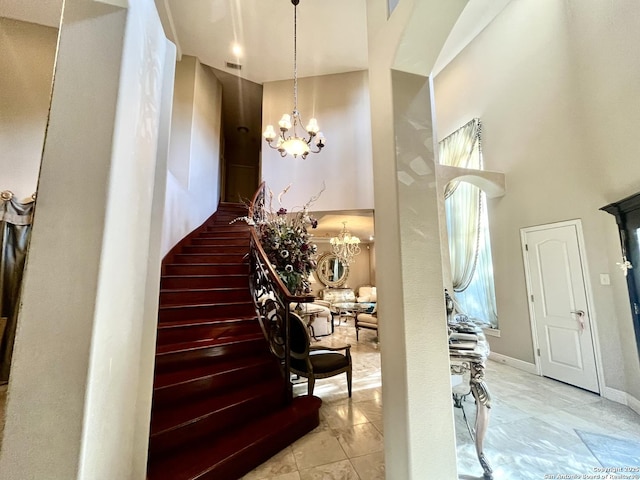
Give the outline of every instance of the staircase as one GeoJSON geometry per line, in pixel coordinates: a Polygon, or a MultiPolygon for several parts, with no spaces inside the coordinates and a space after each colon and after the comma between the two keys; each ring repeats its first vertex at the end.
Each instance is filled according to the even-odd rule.
{"type": "Polygon", "coordinates": [[[244,205],[222,203],[216,213],[168,254],[163,263],[149,451],[148,480],[193,480],[197,479],[236,480],[318,425],[320,401],[317,397],[298,397],[288,404],[285,394],[285,384],[278,361],[270,353],[259,323],[249,290],[249,269],[247,256],[250,248],[250,231],[245,222],[228,223],[233,219],[248,214],[244,205]]]}

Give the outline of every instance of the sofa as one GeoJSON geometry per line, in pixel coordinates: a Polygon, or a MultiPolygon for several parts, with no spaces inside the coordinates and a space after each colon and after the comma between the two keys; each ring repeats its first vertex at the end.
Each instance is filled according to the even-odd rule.
{"type": "Polygon", "coordinates": [[[354,314],[349,311],[335,307],[335,304],[342,303],[356,303],[356,295],[352,288],[326,288],[318,292],[322,300],[329,303],[332,313],[339,318],[338,319],[339,325],[343,318],[347,319],[354,317],[354,314]]]}
{"type": "Polygon", "coordinates": [[[319,295],[322,300],[331,304],[349,302],[356,302],[356,296],[352,288],[327,288],[320,290],[319,295]]]}

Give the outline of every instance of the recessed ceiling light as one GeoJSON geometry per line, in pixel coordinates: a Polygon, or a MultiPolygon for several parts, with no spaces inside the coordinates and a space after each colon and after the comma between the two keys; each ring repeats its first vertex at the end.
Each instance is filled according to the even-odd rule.
{"type": "Polygon", "coordinates": [[[241,56],[242,52],[242,47],[239,45],[238,44],[234,44],[232,47],[232,53],[236,56],[238,57],[241,56]]]}

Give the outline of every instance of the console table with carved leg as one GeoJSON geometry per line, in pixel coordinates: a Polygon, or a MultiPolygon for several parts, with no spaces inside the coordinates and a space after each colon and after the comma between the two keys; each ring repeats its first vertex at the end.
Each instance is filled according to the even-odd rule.
{"type": "Polygon", "coordinates": [[[484,377],[485,362],[489,354],[489,346],[481,329],[477,328],[473,333],[469,330],[465,333],[453,332],[450,337],[450,367],[452,375],[460,375],[468,379],[467,391],[459,392],[454,391],[453,396],[455,406],[462,409],[465,421],[470,434],[475,443],[477,456],[484,473],[484,479],[493,479],[492,470],[484,454],[483,448],[484,438],[488,427],[491,404],[491,398],[484,377]],[[463,399],[470,393],[474,397],[476,404],[476,415],[474,429],[470,426],[462,404],[463,399]]]}

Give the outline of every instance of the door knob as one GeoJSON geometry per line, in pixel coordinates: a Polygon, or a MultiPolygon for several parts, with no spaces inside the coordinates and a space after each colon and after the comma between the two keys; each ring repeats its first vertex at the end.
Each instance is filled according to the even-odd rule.
{"type": "Polygon", "coordinates": [[[572,314],[576,314],[578,318],[577,318],[579,323],[581,332],[585,330],[585,324],[584,320],[585,312],[582,310],[574,310],[576,311],[571,311],[572,314]]]}

